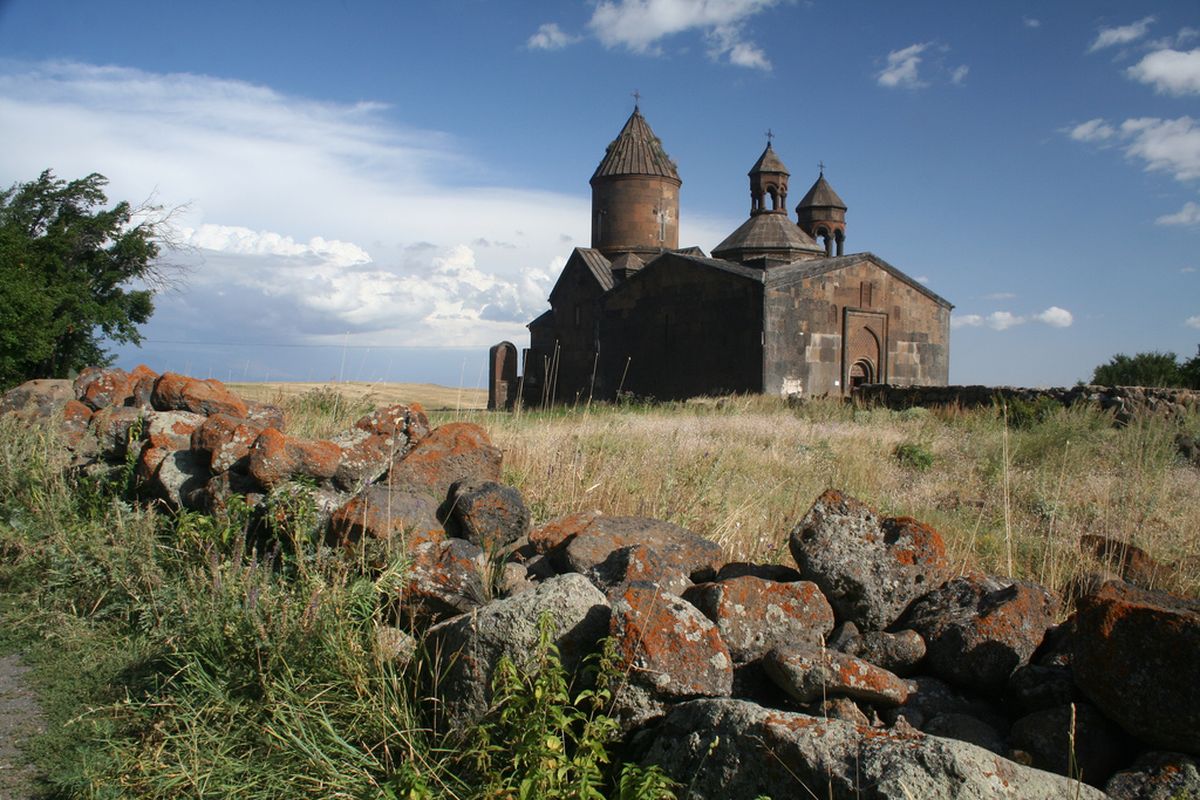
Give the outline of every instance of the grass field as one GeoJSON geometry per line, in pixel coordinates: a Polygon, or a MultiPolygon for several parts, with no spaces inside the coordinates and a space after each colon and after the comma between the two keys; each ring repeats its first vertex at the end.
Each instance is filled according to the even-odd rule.
{"type": "Polygon", "coordinates": [[[429,410],[485,409],[487,404],[487,391],[478,389],[456,389],[428,383],[380,383],[358,382],[324,383],[286,382],[261,382],[257,383],[229,383],[229,388],[246,399],[280,404],[314,391],[336,391],[353,403],[369,403],[373,405],[385,405],[397,403],[419,403],[429,410]]]}
{"type": "MultiPolygon", "coordinates": [[[[47,798],[461,798],[572,797],[669,798],[660,780],[634,771],[621,778],[603,710],[573,705],[549,656],[543,670],[506,689],[507,724],[438,735],[423,721],[420,667],[391,662],[376,633],[386,624],[389,589],[406,568],[403,554],[383,572],[364,571],[358,560],[319,546],[304,486],[277,491],[267,519],[279,547],[248,547],[247,516],[236,508],[221,517],[162,514],[130,502],[123,483],[64,476],[61,450],[43,433],[0,418],[0,647],[21,652],[37,674],[48,730],[29,750],[46,777],[47,798]]],[[[510,414],[482,412],[482,396],[452,389],[420,396],[412,388],[350,385],[299,387],[274,384],[236,390],[282,404],[293,435],[330,437],[378,404],[419,401],[431,410],[431,422],[474,421],[504,450],[504,480],[520,489],[537,523],[585,508],[668,519],[723,544],[729,558],[788,563],[787,534],[821,490],[838,487],[889,514],[913,516],[938,528],[957,567],[1037,580],[1066,595],[1084,573],[1115,568],[1080,551],[1081,534],[1099,534],[1143,548],[1163,564],[1155,585],[1193,596],[1200,592],[1200,470],[1176,455],[1175,435],[1200,433],[1200,420],[1146,417],[1121,428],[1096,410],[995,408],[888,411],[820,401],[793,406],[769,397],[732,397],[677,404],[586,407],[510,414]]]]}

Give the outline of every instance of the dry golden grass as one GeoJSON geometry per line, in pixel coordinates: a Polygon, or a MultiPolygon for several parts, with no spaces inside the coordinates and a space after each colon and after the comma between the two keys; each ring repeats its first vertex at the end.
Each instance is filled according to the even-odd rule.
{"type": "Polygon", "coordinates": [[[1080,574],[1108,567],[1079,552],[1079,535],[1092,532],[1142,547],[1169,567],[1160,579],[1161,587],[1196,595],[1200,585],[1200,471],[1175,458],[1173,440],[1178,423],[1150,419],[1119,430],[1100,412],[1068,409],[1027,429],[1006,429],[998,414],[989,409],[974,412],[858,410],[836,404],[811,403],[794,409],[769,398],[731,398],[716,402],[624,409],[605,406],[544,413],[453,415],[478,420],[505,451],[505,480],[521,490],[539,521],[591,507],[611,514],[639,514],[669,520],[722,543],[731,559],[789,562],[787,534],[823,489],[837,487],[889,514],[912,516],[940,530],[957,567],[1037,580],[1062,591],[1080,574]],[[902,442],[915,444],[934,457],[928,470],[900,463],[894,452],[902,442]]]}
{"type": "Polygon", "coordinates": [[[227,387],[245,399],[282,404],[287,401],[315,391],[336,391],[352,403],[368,402],[374,405],[385,405],[399,403],[419,403],[429,410],[455,409],[476,410],[487,408],[487,391],[478,389],[456,389],[428,383],[384,383],[350,382],[305,383],[272,382],[268,383],[228,383],[227,387]]]}

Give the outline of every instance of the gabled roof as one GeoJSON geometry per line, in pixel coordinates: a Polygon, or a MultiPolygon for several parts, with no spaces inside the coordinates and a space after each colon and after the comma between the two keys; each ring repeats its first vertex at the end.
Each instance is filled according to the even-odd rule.
{"type": "Polygon", "coordinates": [[[759,173],[781,173],[791,176],[786,167],[768,142],[767,146],[748,174],[752,176],[759,173]]]}
{"type": "Polygon", "coordinates": [[[769,287],[782,287],[812,277],[846,268],[868,260],[897,279],[907,284],[937,303],[949,308],[955,307],[950,302],[881,258],[869,252],[848,255],[801,261],[773,267],[767,270],[765,281],[769,287]]]}
{"type": "Polygon", "coordinates": [[[717,246],[713,248],[712,254],[720,259],[744,260],[758,255],[777,254],[788,256],[793,254],[799,257],[811,253],[824,255],[825,250],[782,212],[758,214],[752,216],[717,246]]]}
{"type": "Polygon", "coordinates": [[[825,178],[822,171],[816,181],[798,204],[797,209],[805,207],[835,207],[846,211],[847,207],[825,178]]]}
{"type": "Polygon", "coordinates": [[[609,260],[598,250],[590,248],[575,247],[572,251],[557,280],[550,292],[551,303],[568,276],[578,271],[582,270],[594,280],[601,293],[606,292],[615,285],[609,260]]]}
{"type": "Polygon", "coordinates": [[[592,180],[603,177],[623,175],[640,175],[657,176],[680,180],[674,163],[666,153],[659,139],[652,131],[636,106],[633,112],[616,138],[608,145],[605,155],[592,176],[592,180]]]}
{"type": "Polygon", "coordinates": [[[674,251],[679,254],[693,256],[697,256],[703,258],[707,258],[707,256],[701,248],[697,246],[687,246],[689,247],[680,248],[674,251]]]}
{"type": "Polygon", "coordinates": [[[569,261],[577,257],[583,262],[596,279],[601,288],[605,291],[612,288],[613,282],[610,260],[600,251],[592,248],[575,248],[569,261]]]}

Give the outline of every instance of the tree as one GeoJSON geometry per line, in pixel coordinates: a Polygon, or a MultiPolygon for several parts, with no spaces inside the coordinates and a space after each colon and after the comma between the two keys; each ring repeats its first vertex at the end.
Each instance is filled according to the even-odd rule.
{"type": "Polygon", "coordinates": [[[105,177],[95,173],[71,182],[59,180],[47,169],[35,181],[15,185],[0,194],[0,388],[38,377],[66,377],[87,365],[107,365],[112,359],[101,346],[104,341],[140,343],[139,326],[147,322],[153,311],[152,294],[164,284],[158,260],[168,217],[160,207],[121,202],[106,210],[105,177]]]}
{"type": "Polygon", "coordinates": [[[1136,354],[1132,357],[1122,354],[1116,354],[1108,363],[1095,367],[1091,383],[1110,386],[1177,387],[1186,386],[1185,378],[1174,352],[1163,353],[1156,351],[1136,354]]]}
{"type": "Polygon", "coordinates": [[[1184,362],[1180,367],[1180,373],[1183,386],[1194,389],[1200,389],[1200,346],[1198,346],[1196,355],[1184,362]]]}

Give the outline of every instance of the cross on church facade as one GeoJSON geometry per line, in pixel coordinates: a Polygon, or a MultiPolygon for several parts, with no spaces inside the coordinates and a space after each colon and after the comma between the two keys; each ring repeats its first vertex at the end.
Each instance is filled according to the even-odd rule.
{"type": "Polygon", "coordinates": [[[635,109],[640,106],[640,98],[641,96],[639,91],[635,89],[630,95],[635,99],[635,109]]]}
{"type": "Polygon", "coordinates": [[[770,145],[775,135],[773,133],[772,129],[768,128],[765,134],[768,141],[768,145],[770,145]]]}

